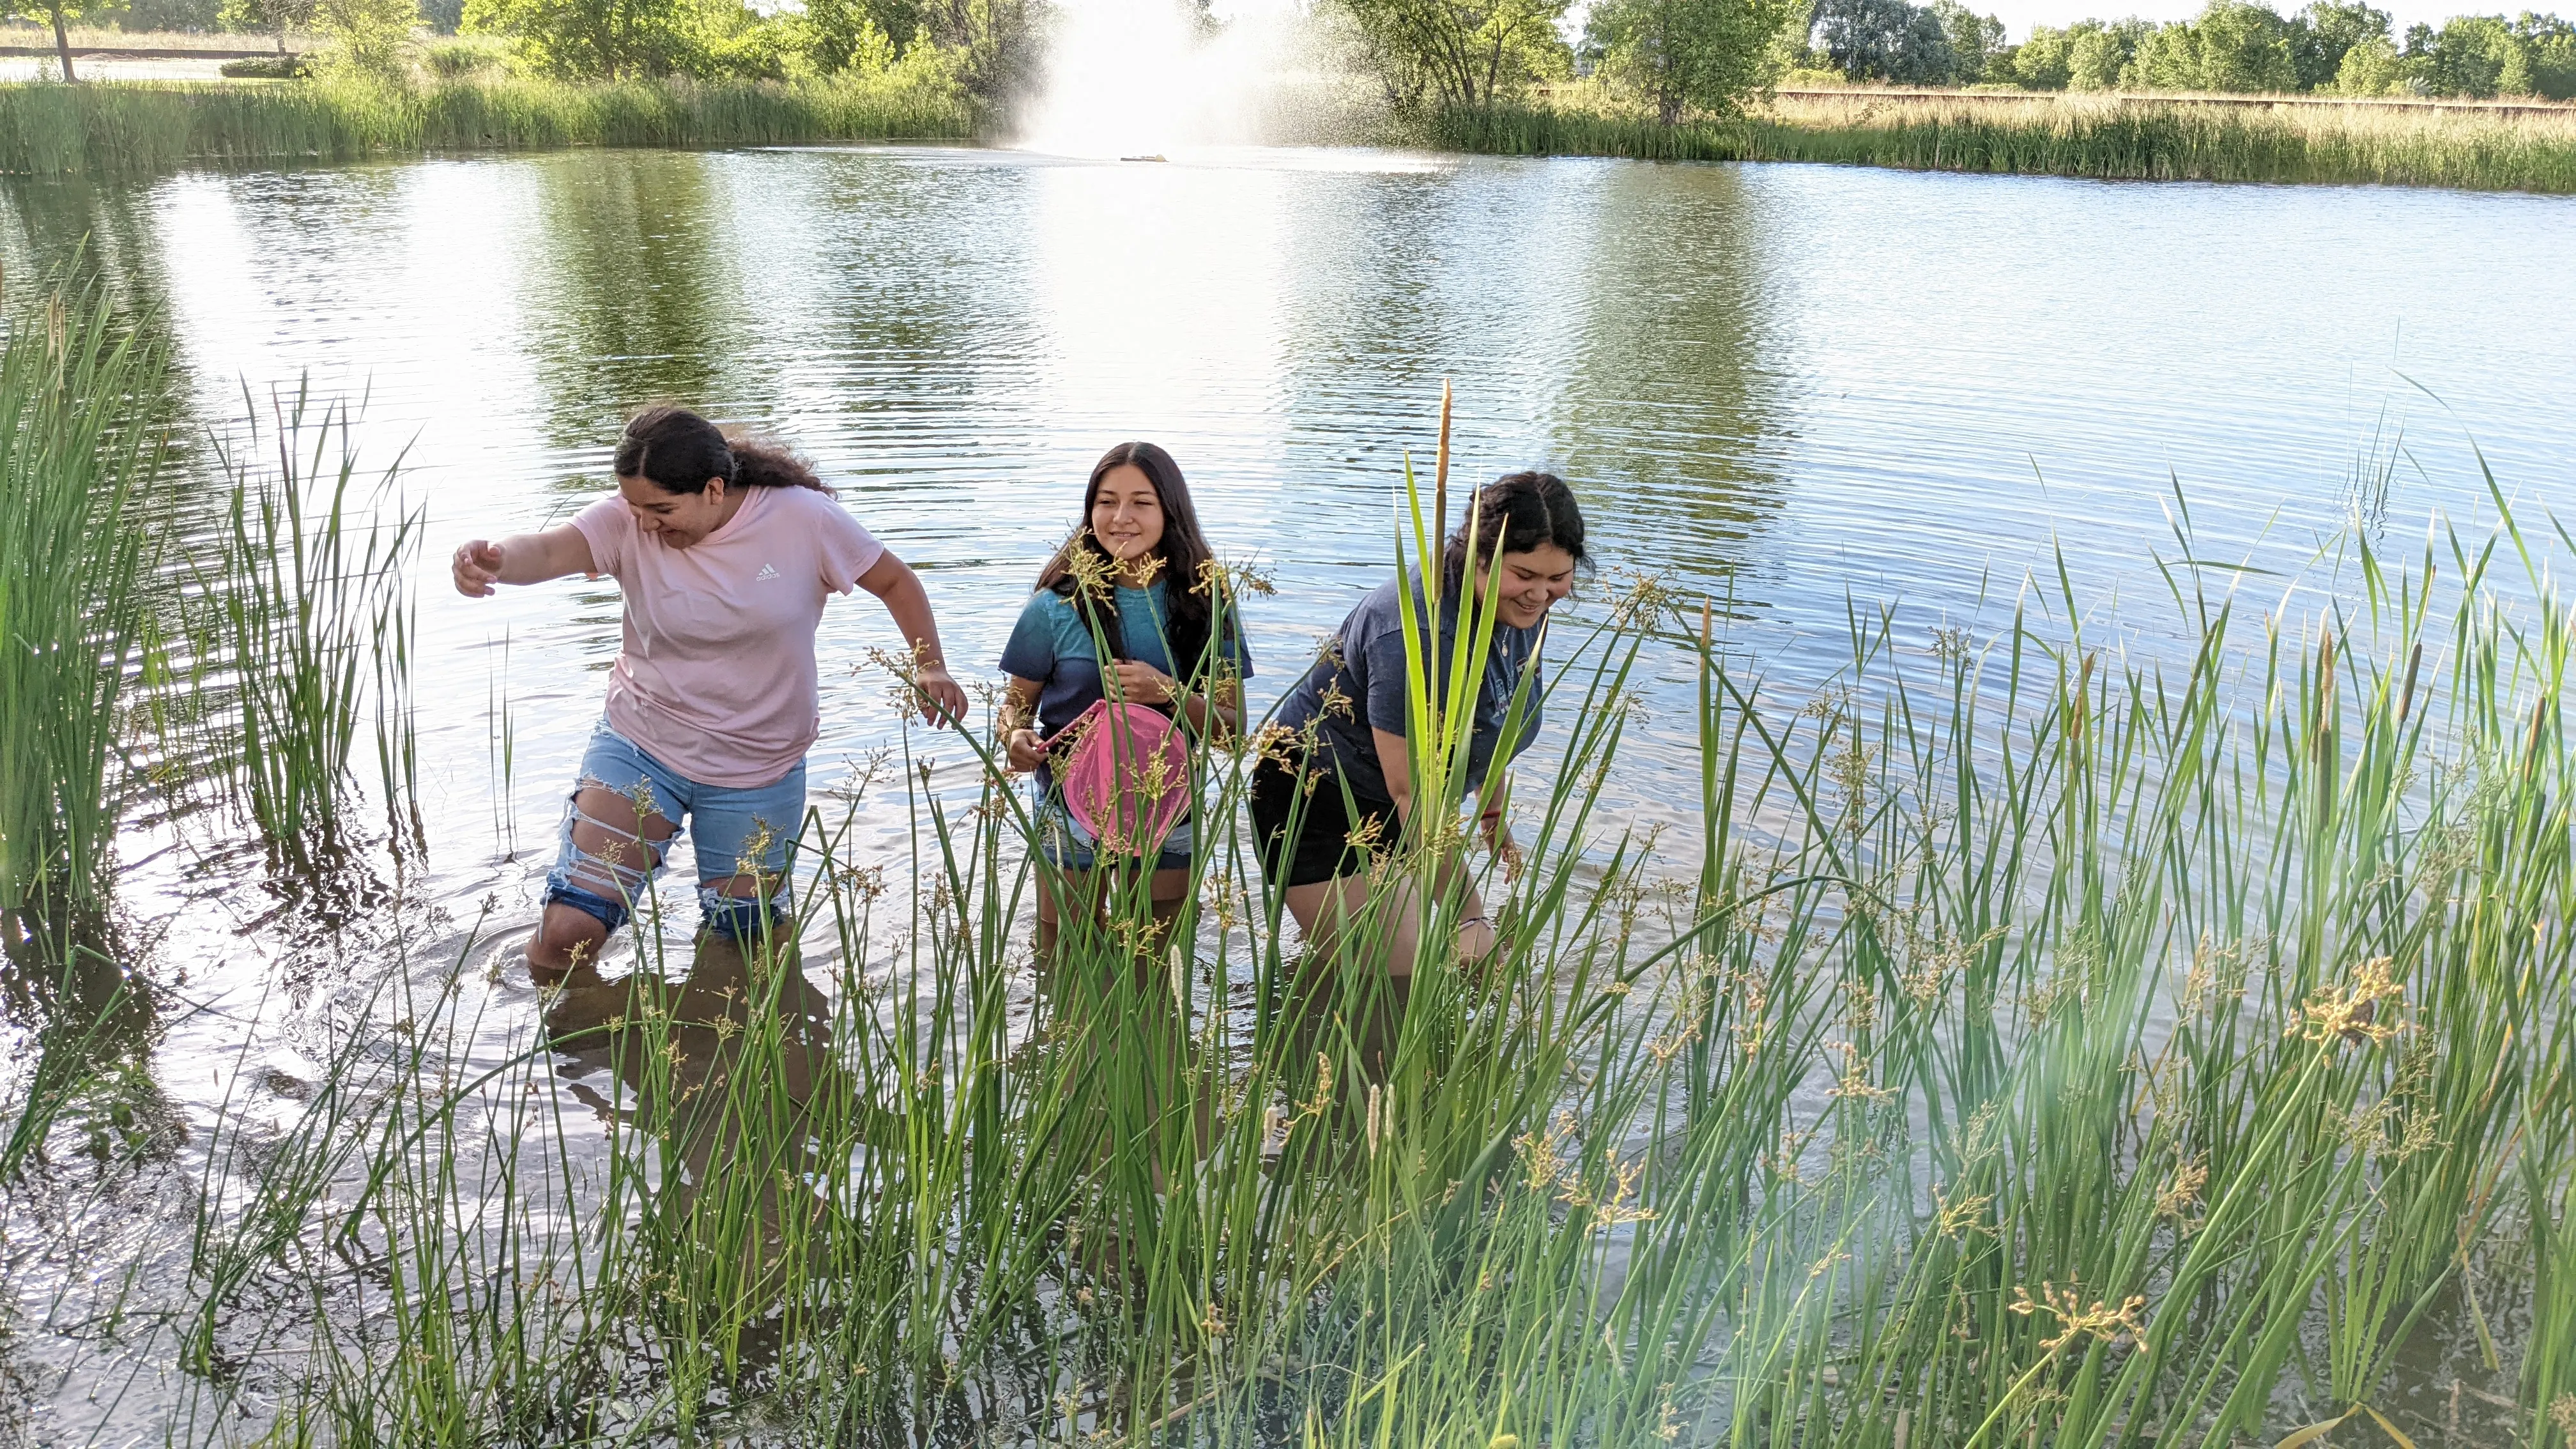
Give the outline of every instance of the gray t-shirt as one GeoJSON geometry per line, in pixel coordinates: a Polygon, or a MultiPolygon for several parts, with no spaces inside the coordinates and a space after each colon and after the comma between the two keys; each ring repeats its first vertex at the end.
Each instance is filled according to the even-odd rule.
{"type": "MultiPolygon", "coordinates": [[[[1335,769],[1361,804],[1385,806],[1392,798],[1374,746],[1373,729],[1407,736],[1410,722],[1404,620],[1394,579],[1367,594],[1283,701],[1274,719],[1292,730],[1318,720],[1318,764],[1335,769]],[[1324,700],[1335,693],[1349,703],[1327,708],[1324,700]]],[[[1532,674],[1520,719],[1514,723],[1512,757],[1527,749],[1538,729],[1541,680],[1535,672],[1539,629],[1496,624],[1476,703],[1466,789],[1481,789],[1524,672],[1532,674]]],[[[1455,593],[1444,590],[1439,643],[1425,641],[1426,657],[1444,665],[1434,671],[1435,686],[1445,690],[1445,664],[1459,624],[1455,593]]],[[[1423,597],[1417,582],[1414,599],[1417,628],[1428,634],[1423,597]]]]}

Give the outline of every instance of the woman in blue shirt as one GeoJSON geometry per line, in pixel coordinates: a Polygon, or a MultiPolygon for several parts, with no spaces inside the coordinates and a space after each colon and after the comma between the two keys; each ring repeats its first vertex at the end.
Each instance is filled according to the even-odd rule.
{"type": "MultiPolygon", "coordinates": [[[[1255,770],[1250,805],[1268,883],[1280,892],[1315,956],[1331,956],[1334,936],[1369,903],[1371,854],[1392,849],[1415,829],[1407,652],[1401,588],[1411,588],[1419,646],[1429,660],[1447,661],[1459,629],[1462,598],[1493,609],[1492,641],[1478,683],[1464,788],[1479,795],[1481,826],[1496,856],[1512,862],[1518,853],[1503,815],[1504,793],[1491,772],[1530,745],[1538,725],[1537,648],[1545,615],[1570,593],[1586,554],[1584,520],[1568,485],[1552,474],[1521,471],[1483,488],[1472,515],[1479,521],[1473,557],[1464,525],[1447,540],[1437,635],[1433,633],[1421,579],[1398,576],[1365,597],[1276,711],[1275,722],[1296,738],[1312,740],[1312,753],[1289,761],[1267,753],[1255,770]]],[[[1398,908],[1384,950],[1384,968],[1399,1004],[1408,991],[1417,953],[1415,912],[1398,908]]],[[[1476,958],[1490,953],[1496,937],[1472,882],[1460,882],[1459,953],[1476,958]]]]}
{"type": "MultiPolygon", "coordinates": [[[[1004,649],[1000,665],[1010,677],[1004,739],[1009,766],[1036,776],[1038,845],[1046,864],[1038,897],[1037,949],[1042,962],[1051,961],[1063,910],[1099,911],[1106,883],[1098,846],[1074,819],[1054,781],[1050,745],[1102,697],[1155,707],[1198,736],[1241,728],[1241,681],[1253,672],[1231,598],[1224,594],[1184,478],[1168,452],[1149,442],[1113,446],[1096,464],[1086,486],[1083,524],[1046,566],[1004,649]]],[[[1156,927],[1168,926],[1188,893],[1193,852],[1192,823],[1186,815],[1160,846],[1149,888],[1156,927]]]]}

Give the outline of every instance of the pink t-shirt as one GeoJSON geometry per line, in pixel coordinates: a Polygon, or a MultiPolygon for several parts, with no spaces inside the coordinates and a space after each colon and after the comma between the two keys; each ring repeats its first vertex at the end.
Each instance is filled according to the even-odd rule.
{"type": "Polygon", "coordinates": [[[623,642],[607,688],[606,717],[613,728],[694,783],[749,789],[774,783],[793,769],[820,732],[815,637],[827,596],[848,593],[885,550],[831,495],[805,489],[761,487],[746,490],[739,510],[723,526],[692,546],[678,549],[639,529],[629,505],[614,495],[586,508],[572,520],[588,541],[596,569],[617,579],[624,597],[623,642]]]}

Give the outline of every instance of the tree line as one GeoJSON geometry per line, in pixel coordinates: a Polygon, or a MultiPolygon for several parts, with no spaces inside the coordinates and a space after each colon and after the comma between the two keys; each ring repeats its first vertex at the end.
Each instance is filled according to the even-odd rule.
{"type": "Polygon", "coordinates": [[[2019,44],[2007,44],[2002,21],[1948,0],[1594,0],[1576,41],[1563,34],[1570,0],[1337,0],[1398,111],[1491,105],[1542,84],[1580,78],[1673,122],[1735,113],[1767,85],[1836,80],[2034,90],[2168,91],[2378,96],[2576,98],[2576,26],[2551,14],[2467,15],[2394,33],[2389,13],[2360,0],[2318,0],[2288,17],[2260,0],[2213,0],[2191,21],[2087,20],[2063,27],[2038,26],[2019,44]]]}
{"type": "Polygon", "coordinates": [[[137,30],[224,32],[273,36],[282,51],[289,36],[315,36],[327,43],[322,61],[337,69],[388,76],[421,68],[452,75],[506,62],[521,71],[566,80],[610,80],[670,76],[710,79],[807,79],[849,74],[889,74],[929,85],[955,85],[986,96],[1004,95],[1026,77],[1033,54],[1032,23],[1045,0],[814,0],[765,10],[743,0],[87,0],[22,0],[12,13],[47,22],[60,18],[137,30]],[[422,32],[487,38],[487,42],[423,49],[414,42],[422,32]]]}
{"type": "Polygon", "coordinates": [[[1905,0],[1815,0],[1808,61],[1849,79],[1932,85],[2004,85],[2033,90],[2180,91],[2378,96],[2576,98],[2576,26],[2551,14],[2466,15],[2393,33],[2390,14],[2360,0],[2319,0],[2288,17],[2259,0],[2212,0],[2195,20],[2168,22],[2086,19],[2064,27],[2035,26],[2020,45],[2004,45],[2002,23],[1952,0],[1917,6],[1905,0]]]}
{"type": "MultiPolygon", "coordinates": [[[[1579,79],[1671,122],[1733,114],[1768,85],[1823,79],[2029,89],[2305,93],[2356,96],[2576,98],[2576,27],[2552,14],[2470,15],[2394,33],[2389,14],[2361,0],[2317,0],[2287,17],[2262,0],[2211,0],[2194,20],[2161,23],[2135,18],[2035,27],[2020,44],[2006,44],[2003,23],[1952,0],[1595,0],[1569,35],[1570,0],[1318,0],[1317,16],[1340,30],[1398,114],[1495,105],[1545,83],[1579,79]]],[[[804,0],[766,7],[743,0],[57,0],[28,14],[140,28],[260,32],[325,34],[338,64],[384,74],[416,64],[415,28],[493,37],[488,48],[433,54],[456,68],[508,58],[518,69],[574,81],[673,75],[785,80],[888,72],[1006,104],[1031,78],[1049,0],[804,0]]]]}

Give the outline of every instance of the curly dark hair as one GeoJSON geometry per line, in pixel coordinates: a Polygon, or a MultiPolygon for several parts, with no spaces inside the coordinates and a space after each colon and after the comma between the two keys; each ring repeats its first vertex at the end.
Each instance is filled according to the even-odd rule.
{"type": "Polygon", "coordinates": [[[808,463],[785,445],[724,430],[693,411],[671,404],[644,408],[629,419],[611,462],[617,477],[642,476],[664,491],[676,494],[701,494],[712,479],[723,478],[729,487],[790,487],[830,493],[808,463]]]}

